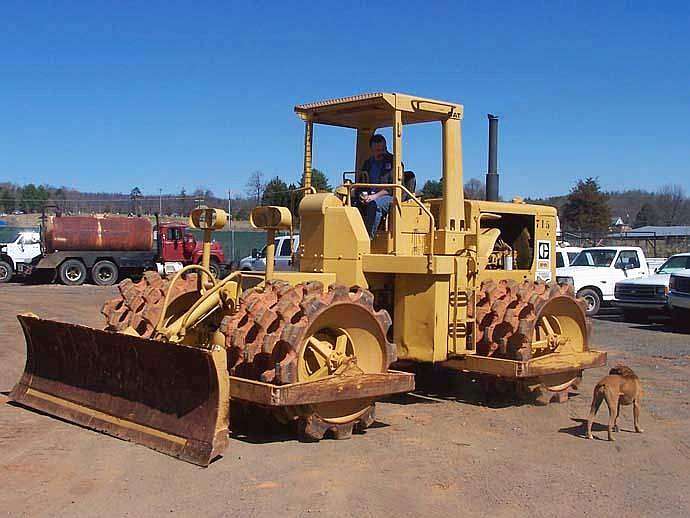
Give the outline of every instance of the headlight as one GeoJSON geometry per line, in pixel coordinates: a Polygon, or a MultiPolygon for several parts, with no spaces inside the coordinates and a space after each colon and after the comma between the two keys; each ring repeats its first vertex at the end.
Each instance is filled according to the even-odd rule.
{"type": "Polygon", "coordinates": [[[557,276],[556,281],[557,279],[557,284],[564,284],[572,286],[574,286],[574,281],[573,277],[561,276],[557,276]]]}
{"type": "Polygon", "coordinates": [[[656,289],[656,294],[662,296],[666,296],[668,293],[668,288],[665,286],[657,286],[656,289]]]}

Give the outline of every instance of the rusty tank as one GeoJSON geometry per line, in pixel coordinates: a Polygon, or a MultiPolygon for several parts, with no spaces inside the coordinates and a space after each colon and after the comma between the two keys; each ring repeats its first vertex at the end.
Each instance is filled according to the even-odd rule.
{"type": "Polygon", "coordinates": [[[44,235],[46,252],[79,250],[142,251],[153,249],[153,239],[152,224],[148,218],[138,217],[102,216],[48,216],[45,223],[44,235]]]}

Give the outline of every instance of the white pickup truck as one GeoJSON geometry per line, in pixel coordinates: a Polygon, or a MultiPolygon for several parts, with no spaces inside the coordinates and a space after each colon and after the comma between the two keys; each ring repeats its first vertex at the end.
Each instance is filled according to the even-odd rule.
{"type": "Polygon", "coordinates": [[[9,282],[15,274],[22,274],[32,264],[33,260],[41,257],[40,233],[33,231],[26,231],[24,232],[19,232],[13,241],[0,244],[0,283],[9,282]]]}
{"type": "Polygon", "coordinates": [[[572,262],[582,249],[581,247],[569,246],[557,246],[556,251],[556,267],[559,268],[570,266],[572,262]]]}
{"type": "Polygon", "coordinates": [[[669,289],[668,303],[670,307],[673,325],[677,330],[690,331],[690,270],[685,270],[671,274],[670,278],[669,289]]]}
{"type": "Polygon", "coordinates": [[[690,253],[675,254],[657,268],[649,276],[633,279],[627,279],[616,283],[614,305],[622,310],[625,322],[646,322],[650,316],[656,314],[665,314],[669,311],[668,297],[670,278],[672,274],[683,272],[690,273],[690,253]]]}
{"type": "MultiPolygon", "coordinates": [[[[275,269],[281,271],[295,270],[295,265],[292,264],[292,254],[289,243],[290,239],[290,235],[280,236],[275,238],[275,269]]],[[[244,271],[265,271],[266,264],[265,251],[265,247],[260,250],[253,249],[252,255],[246,257],[240,260],[238,269],[244,271]]],[[[293,243],[292,250],[297,251],[299,244],[299,235],[293,235],[293,243]]]]}
{"type": "Polygon", "coordinates": [[[647,276],[651,272],[644,253],[640,247],[595,247],[582,249],[570,266],[556,269],[557,283],[563,283],[572,284],[577,295],[585,300],[587,305],[586,311],[589,316],[597,315],[602,305],[613,302],[615,285],[619,281],[647,276]]]}

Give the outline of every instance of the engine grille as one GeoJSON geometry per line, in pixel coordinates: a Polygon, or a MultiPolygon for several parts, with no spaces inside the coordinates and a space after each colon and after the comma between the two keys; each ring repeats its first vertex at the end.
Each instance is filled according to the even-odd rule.
{"type": "Polygon", "coordinates": [[[690,277],[684,277],[676,276],[675,281],[674,291],[690,294],[690,277]]]}
{"type": "Polygon", "coordinates": [[[615,288],[615,297],[618,299],[665,299],[662,290],[662,294],[657,294],[657,289],[661,288],[663,291],[663,286],[649,285],[618,284],[617,284],[615,288]]]}

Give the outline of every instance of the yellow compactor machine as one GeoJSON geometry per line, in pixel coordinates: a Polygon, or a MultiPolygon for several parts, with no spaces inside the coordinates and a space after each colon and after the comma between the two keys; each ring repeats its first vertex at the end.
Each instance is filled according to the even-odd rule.
{"type": "MultiPolygon", "coordinates": [[[[149,271],[140,282],[122,281],[118,297],[104,304],[105,331],[23,315],[18,316],[27,340],[27,368],[10,396],[15,401],[121,438],[128,439],[200,465],[206,465],[227,447],[230,401],[247,408],[257,405],[271,410],[278,418],[296,422],[303,438],[317,440],[328,434],[342,439],[374,422],[374,400],[389,394],[413,390],[413,375],[388,369],[394,362],[435,364],[505,380],[547,399],[566,394],[585,369],[605,364],[606,353],[589,350],[589,326],[582,303],[574,298],[571,287],[555,285],[556,209],[543,206],[464,199],[461,142],[462,105],[396,93],[375,93],[296,106],[295,111],[305,124],[302,200],[299,206],[300,247],[294,258],[297,272],[273,272],[274,232],[293,229],[291,214],[285,207],[259,207],[252,212],[252,225],[267,230],[266,273],[235,272],[218,281],[208,272],[208,252],[201,265],[187,266],[168,281],[149,271]],[[394,201],[374,240],[369,239],[357,200],[360,192],[372,188],[361,168],[369,153],[369,138],[380,128],[392,128],[393,183],[375,186],[390,190],[394,201]],[[414,192],[414,172],[403,170],[403,130],[408,124],[439,123],[442,143],[443,198],[421,200],[414,192]],[[316,193],[311,185],[313,131],[320,124],[355,130],[354,173],[343,173],[343,184],[332,193],[316,193]]],[[[227,216],[222,210],[201,208],[191,213],[191,225],[204,230],[207,249],[212,231],[223,227],[227,216]]]]}

